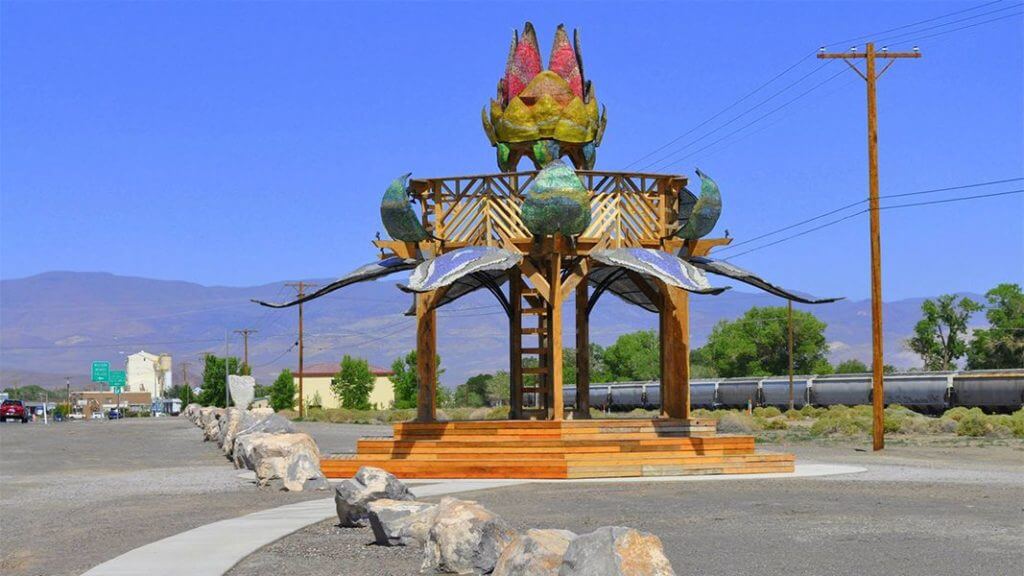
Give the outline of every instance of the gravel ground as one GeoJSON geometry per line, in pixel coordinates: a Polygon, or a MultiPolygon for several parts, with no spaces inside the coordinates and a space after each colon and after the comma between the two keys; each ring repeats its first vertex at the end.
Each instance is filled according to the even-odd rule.
{"type": "MultiPolygon", "coordinates": [[[[76,422],[49,425],[9,423],[0,426],[0,508],[4,520],[0,526],[0,575],[75,575],[134,548],[200,525],[310,498],[325,498],[325,493],[290,493],[257,488],[251,481],[242,480],[214,443],[203,443],[201,431],[183,417],[76,422]]],[[[351,452],[357,436],[372,433],[373,427],[337,426],[303,423],[297,426],[312,433],[326,451],[351,452]]]]}
{"type": "MultiPolygon", "coordinates": [[[[1014,440],[1005,446],[961,447],[891,447],[882,454],[873,454],[857,443],[800,443],[762,447],[795,452],[800,462],[826,462],[866,466],[867,473],[823,478],[694,482],[531,484],[458,495],[476,500],[503,516],[515,527],[565,528],[582,533],[610,523],[630,526],[659,535],[678,575],[736,575],[965,576],[1021,576],[1024,564],[1024,444],[1014,440]]],[[[375,547],[370,529],[342,529],[329,519],[273,543],[240,562],[229,574],[239,576],[267,574],[338,575],[405,575],[419,573],[419,550],[375,547]]]]}

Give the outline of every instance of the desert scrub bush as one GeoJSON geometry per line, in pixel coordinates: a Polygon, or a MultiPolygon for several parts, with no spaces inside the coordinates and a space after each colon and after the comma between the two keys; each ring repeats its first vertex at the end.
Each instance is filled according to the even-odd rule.
{"type": "Polygon", "coordinates": [[[758,427],[763,430],[784,430],[790,428],[784,419],[776,418],[769,419],[761,417],[755,417],[754,420],[758,427]]]}
{"type": "Polygon", "coordinates": [[[718,424],[717,429],[719,433],[747,434],[751,433],[755,427],[755,423],[752,417],[740,412],[725,412],[718,420],[718,424]]]}
{"type": "Polygon", "coordinates": [[[707,409],[700,408],[691,411],[691,415],[693,418],[710,419],[717,419],[715,412],[707,409]]]}
{"type": "Polygon", "coordinates": [[[959,423],[953,419],[944,416],[930,421],[929,425],[930,431],[940,433],[955,433],[959,423]]]}
{"type": "Polygon", "coordinates": [[[1024,438],[1024,409],[1020,409],[1012,414],[1010,418],[1010,426],[1011,432],[1015,437],[1024,438]]]}
{"type": "Polygon", "coordinates": [[[416,416],[416,409],[393,409],[385,412],[385,420],[390,423],[412,421],[416,416]]]}
{"type": "Polygon", "coordinates": [[[984,436],[991,432],[992,428],[985,416],[979,409],[977,412],[969,411],[960,417],[956,432],[958,436],[979,437],[984,436]]]}
{"type": "Polygon", "coordinates": [[[755,417],[769,418],[773,418],[781,415],[781,411],[777,408],[773,406],[767,407],[760,407],[754,408],[753,413],[755,417]]]}
{"type": "Polygon", "coordinates": [[[814,418],[820,415],[823,410],[828,410],[824,408],[817,408],[813,406],[808,404],[799,409],[799,412],[805,417],[810,418],[814,418]]]}
{"type": "Polygon", "coordinates": [[[834,435],[854,435],[865,433],[871,429],[871,417],[870,408],[866,411],[840,406],[836,406],[822,412],[810,429],[810,433],[815,436],[834,435]]]}
{"type": "Polygon", "coordinates": [[[789,409],[783,414],[787,420],[799,420],[804,418],[803,414],[800,410],[794,409],[789,409]]]}
{"type": "Polygon", "coordinates": [[[966,415],[971,411],[965,407],[955,407],[948,410],[941,416],[944,418],[948,418],[958,422],[966,415]]]}

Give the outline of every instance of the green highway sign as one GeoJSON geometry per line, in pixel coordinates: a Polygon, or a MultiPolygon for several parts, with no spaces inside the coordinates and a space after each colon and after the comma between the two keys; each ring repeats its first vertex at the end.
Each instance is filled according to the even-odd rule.
{"type": "Polygon", "coordinates": [[[109,371],[109,385],[111,389],[118,392],[125,387],[126,381],[126,374],[124,370],[109,371]]]}
{"type": "Polygon", "coordinates": [[[94,361],[92,364],[92,382],[108,382],[110,378],[110,364],[106,361],[94,361]]]}

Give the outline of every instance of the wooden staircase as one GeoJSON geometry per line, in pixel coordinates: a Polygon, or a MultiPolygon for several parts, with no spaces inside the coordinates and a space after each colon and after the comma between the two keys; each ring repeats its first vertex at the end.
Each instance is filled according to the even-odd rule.
{"type": "Polygon", "coordinates": [[[328,478],[352,477],[362,465],[382,468],[401,478],[504,478],[549,479],[783,472],[794,471],[793,455],[755,452],[753,436],[716,435],[714,420],[630,419],[626,420],[525,421],[521,420],[423,423],[405,423],[394,425],[394,437],[365,438],[358,441],[356,455],[338,455],[321,458],[321,468],[328,478]]]}

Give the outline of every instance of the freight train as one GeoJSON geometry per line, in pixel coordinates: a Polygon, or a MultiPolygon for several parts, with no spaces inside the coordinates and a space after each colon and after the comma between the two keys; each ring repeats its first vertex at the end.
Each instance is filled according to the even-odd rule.
{"type": "MultiPolygon", "coordinates": [[[[978,407],[987,412],[1011,412],[1024,407],[1024,369],[1006,370],[955,371],[947,372],[920,372],[885,375],[885,404],[899,404],[919,412],[937,414],[955,406],[978,407]]],[[[789,405],[789,376],[763,377],[712,379],[692,379],[690,385],[691,407],[707,409],[772,406],[784,409],[789,405]]],[[[818,376],[794,376],[793,383],[794,406],[798,409],[808,404],[817,407],[872,404],[872,374],[835,374],[818,376]]],[[[661,405],[659,381],[592,383],[590,387],[590,404],[592,408],[607,411],[629,411],[637,408],[654,409],[661,405]]],[[[576,386],[566,386],[563,392],[566,406],[576,405],[576,386]]]]}

